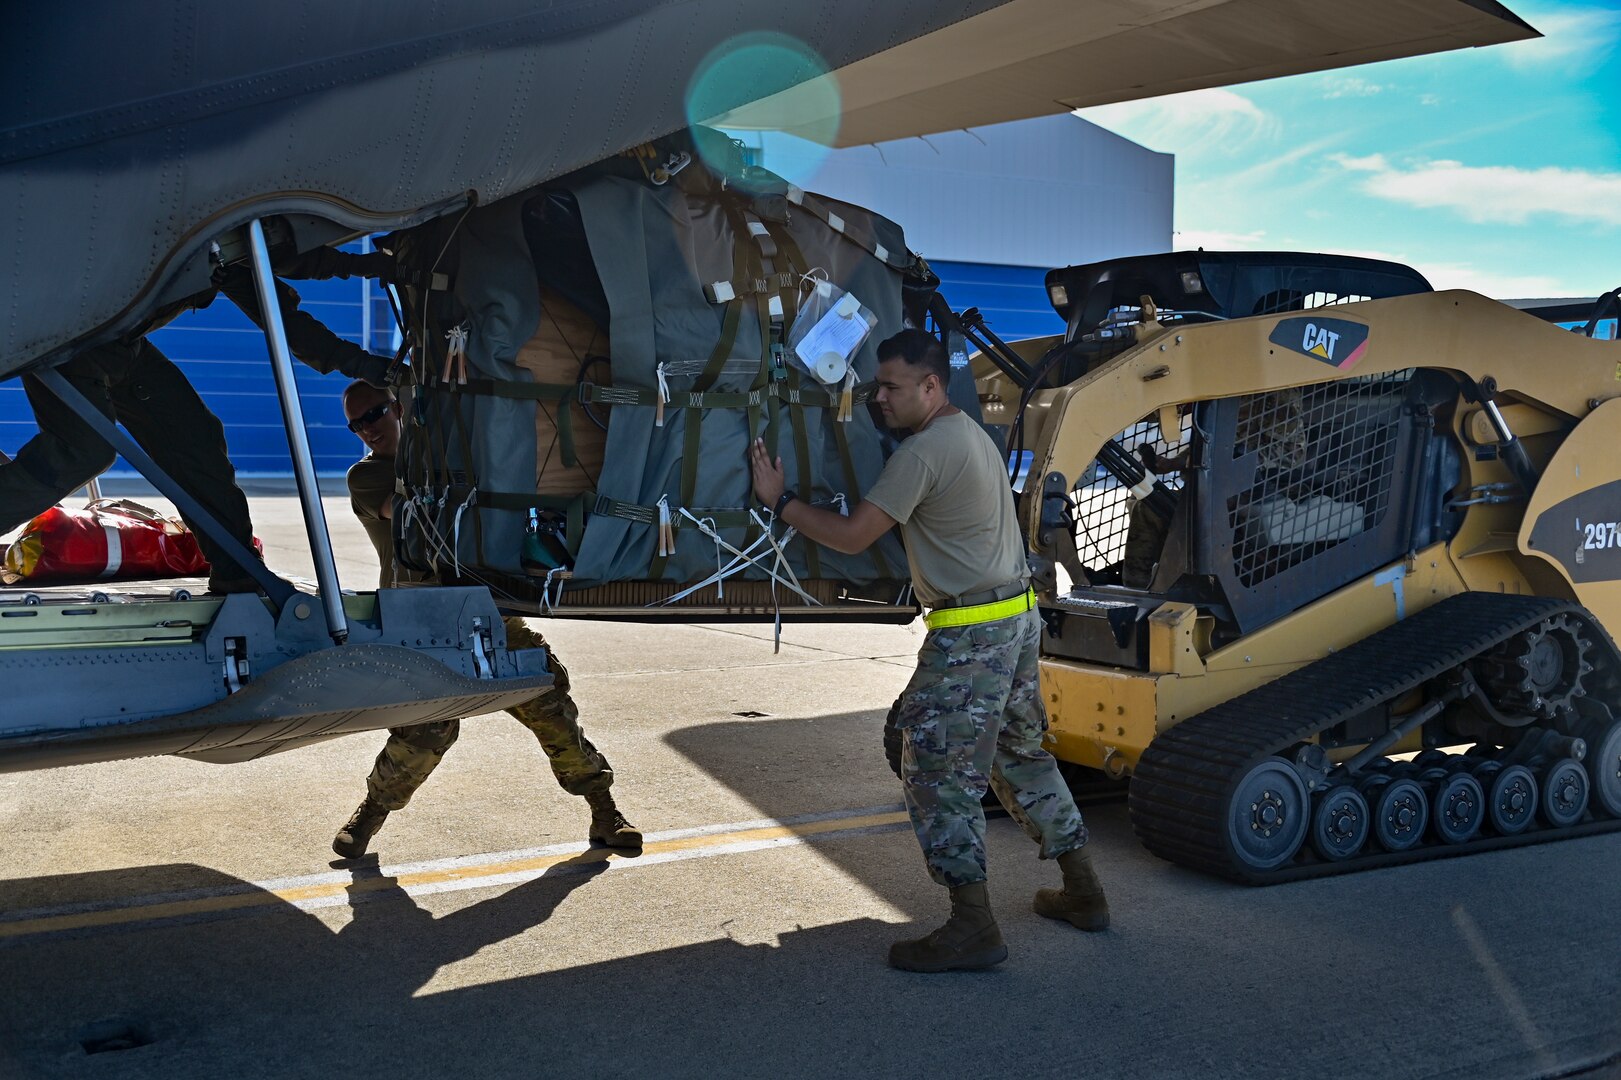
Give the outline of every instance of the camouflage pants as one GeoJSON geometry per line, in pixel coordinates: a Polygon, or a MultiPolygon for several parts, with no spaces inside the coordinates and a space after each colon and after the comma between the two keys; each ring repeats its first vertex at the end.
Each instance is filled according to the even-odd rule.
{"type": "MultiPolygon", "coordinates": [[[[578,710],[570,695],[568,672],[554,654],[548,653],[548,665],[555,682],[552,691],[506,711],[536,735],[560,786],[571,794],[584,796],[609,789],[613,779],[612,767],[585,735],[578,724],[578,710]]],[[[450,720],[389,730],[388,739],[368,779],[368,797],[390,811],[403,809],[419,786],[427,779],[459,735],[459,720],[450,720]]],[[[545,640],[521,619],[510,616],[504,620],[510,649],[545,647],[545,640]]]]}
{"type": "Polygon", "coordinates": [[[1038,687],[1039,616],[1033,611],[994,622],[929,631],[920,650],[917,670],[902,696],[897,720],[902,734],[902,775],[906,804],[932,878],[949,888],[980,881],[986,877],[982,802],[988,783],[1028,835],[1041,844],[1041,857],[1052,858],[1086,844],[1088,832],[1054,759],[1041,745],[1048,723],[1038,687]]]}

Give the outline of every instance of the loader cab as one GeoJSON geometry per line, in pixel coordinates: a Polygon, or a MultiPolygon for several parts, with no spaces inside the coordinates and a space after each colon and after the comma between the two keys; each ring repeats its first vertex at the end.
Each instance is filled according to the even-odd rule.
{"type": "MultiPolygon", "coordinates": [[[[1456,531],[1461,516],[1446,505],[1463,472],[1457,442],[1437,418],[1459,395],[1454,377],[1442,371],[1418,368],[1240,396],[1182,402],[1162,408],[1120,431],[1113,441],[1147,466],[1175,496],[1170,513],[1157,514],[1098,462],[1084,470],[1062,504],[1074,541],[1070,589],[1058,592],[1047,616],[1047,654],[1144,671],[1148,665],[1146,618],[1167,601],[1191,604],[1209,619],[1211,645],[1232,641],[1456,531]]],[[[1352,289],[1427,291],[1421,276],[1398,266],[1335,266],[1370,262],[1321,256],[1211,256],[1195,252],[1057,272],[1048,279],[1078,289],[1070,298],[1071,330],[1084,336],[1109,323],[1090,323],[1097,312],[1137,288],[1169,289],[1159,317],[1188,323],[1224,318],[1235,307],[1268,314],[1363,298],[1352,289]]]]}
{"type": "Polygon", "coordinates": [[[1177,496],[1169,518],[1158,518],[1116,479],[1094,465],[1070,495],[1077,561],[1085,577],[1058,598],[1058,617],[1049,619],[1049,654],[1137,669],[1147,669],[1146,617],[1167,600],[1194,605],[1213,618],[1212,644],[1239,638],[1309,602],[1455,532],[1461,515],[1445,505],[1462,472],[1457,444],[1435,414],[1457,398],[1457,383],[1443,371],[1411,369],[1384,375],[1180,405],[1143,419],[1117,435],[1119,444],[1175,466],[1160,478],[1177,496]]]}

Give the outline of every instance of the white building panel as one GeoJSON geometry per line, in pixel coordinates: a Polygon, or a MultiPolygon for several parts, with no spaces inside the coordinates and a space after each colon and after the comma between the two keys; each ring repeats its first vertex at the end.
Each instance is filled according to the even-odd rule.
{"type": "Polygon", "coordinates": [[[1049,268],[1127,255],[1170,251],[1173,220],[1174,156],[1147,149],[1074,115],[1066,114],[831,151],[787,135],[755,132],[733,133],[760,154],[758,163],[809,189],[871,208],[903,225],[910,246],[929,259],[1049,268]]]}

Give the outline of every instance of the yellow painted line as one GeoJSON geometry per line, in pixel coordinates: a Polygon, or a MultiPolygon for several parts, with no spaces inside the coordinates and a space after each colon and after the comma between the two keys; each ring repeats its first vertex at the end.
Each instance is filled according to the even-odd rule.
{"type": "MultiPolygon", "coordinates": [[[[540,873],[565,862],[607,861],[615,854],[607,848],[590,848],[529,857],[306,885],[147,903],[136,901],[124,906],[0,922],[0,940],[51,933],[303,903],[374,892],[471,883],[487,878],[540,873]]],[[[651,841],[645,844],[640,858],[725,853],[722,849],[738,846],[801,840],[823,834],[895,825],[909,820],[905,811],[892,811],[651,841]]],[[[638,860],[621,856],[618,865],[631,866],[638,860]]]]}

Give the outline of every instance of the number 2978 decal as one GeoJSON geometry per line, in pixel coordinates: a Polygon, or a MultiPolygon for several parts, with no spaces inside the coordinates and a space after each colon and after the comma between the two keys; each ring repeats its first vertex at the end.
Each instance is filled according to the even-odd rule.
{"type": "Polygon", "coordinates": [[[1621,547],[1621,523],[1613,522],[1597,522],[1581,525],[1584,535],[1583,550],[1603,550],[1621,547]]]}

